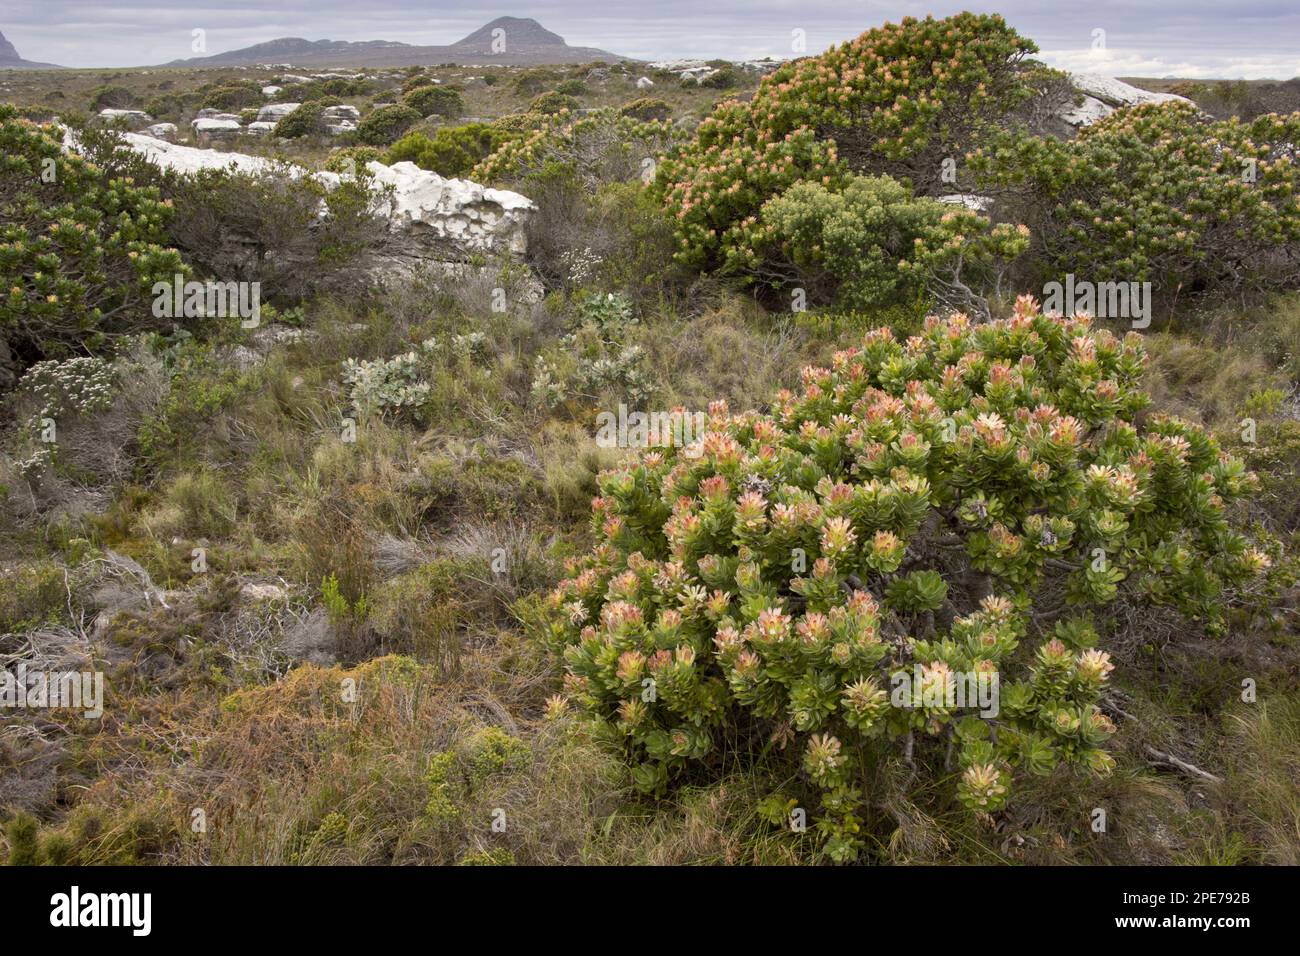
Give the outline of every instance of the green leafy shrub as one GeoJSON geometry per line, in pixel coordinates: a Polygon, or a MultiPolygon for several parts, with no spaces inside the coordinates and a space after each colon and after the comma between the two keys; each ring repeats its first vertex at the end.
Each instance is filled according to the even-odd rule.
{"type": "Polygon", "coordinates": [[[324,165],[324,169],[331,172],[355,174],[366,167],[368,163],[375,161],[383,161],[385,154],[376,147],[362,146],[352,146],[340,149],[332,153],[324,165]]]}
{"type": "Polygon", "coordinates": [[[78,155],[63,151],[60,131],[18,118],[12,107],[0,106],[0,335],[14,355],[26,362],[104,348],[113,337],[160,326],[163,322],[152,315],[152,285],[186,271],[178,252],[165,246],[172,211],[155,188],[138,186],[128,178],[114,178],[78,155]]]}
{"type": "Polygon", "coordinates": [[[534,68],[518,73],[511,82],[511,88],[516,94],[528,96],[539,94],[558,79],[558,74],[553,70],[542,68],[534,68]]]}
{"type": "Polygon", "coordinates": [[[529,111],[545,115],[553,115],[576,110],[579,105],[577,100],[572,96],[564,94],[558,91],[551,91],[535,97],[529,104],[529,111]]]}
{"type": "Polygon", "coordinates": [[[447,177],[463,177],[477,164],[497,150],[511,138],[510,134],[491,124],[471,123],[464,125],[438,128],[431,136],[421,132],[410,132],[391,146],[383,156],[383,162],[390,164],[403,161],[410,161],[421,167],[447,177]]]}
{"type": "Polygon", "coordinates": [[[725,101],[698,128],[694,137],[658,165],[656,188],[676,217],[682,259],[705,268],[756,269],[762,258],[759,212],[764,202],[802,180],[834,185],[851,173],[884,174],[909,181],[922,196],[953,191],[942,180],[943,159],[963,155],[985,130],[1034,93],[1023,77],[1026,55],[1036,48],[997,17],[964,13],[943,20],[907,18],[872,30],[821,55],[789,62],[764,78],[749,102],[725,101]]]}
{"type": "Polygon", "coordinates": [[[726,64],[717,68],[711,73],[706,75],[699,81],[698,85],[709,89],[730,89],[739,85],[739,76],[731,64],[726,64]]]}
{"type": "Polygon", "coordinates": [[[641,122],[658,121],[665,121],[670,119],[672,114],[671,106],[664,100],[652,97],[640,97],[625,104],[619,108],[620,114],[641,122]]]}
{"type": "Polygon", "coordinates": [[[0,569],[0,634],[20,633],[56,620],[67,613],[68,586],[63,567],[53,562],[41,562],[0,569]]]}
{"type": "Polygon", "coordinates": [[[836,299],[844,308],[865,309],[928,296],[956,309],[975,310],[985,319],[990,314],[984,297],[970,286],[998,288],[1008,263],[1028,247],[1028,229],[1003,223],[993,227],[988,219],[969,209],[914,196],[907,187],[888,177],[854,176],[840,192],[818,183],[799,183],[764,205],[759,219],[768,229],[766,240],[780,250],[780,257],[794,268],[792,278],[816,300],[836,299]],[[993,280],[982,284],[980,272],[992,273],[993,280]]]}
{"type": "Polygon", "coordinates": [[[358,139],[363,143],[375,146],[386,146],[395,141],[421,118],[418,112],[405,105],[392,105],[375,109],[361,120],[357,132],[358,139]]]}
{"type": "Polygon", "coordinates": [[[928,320],[923,334],[902,342],[880,328],[824,368],[807,367],[800,391],[779,393],[771,413],[732,414],[719,402],[698,445],[656,447],[601,477],[592,517],[598,544],[551,595],[550,641],[564,655],[567,691],[621,743],[640,786],[655,792],[695,767],[695,778],[720,765],[723,746],[761,748],[766,740],[799,740],[803,784],[768,807],[804,806],[831,859],[849,859],[862,849],[871,783],[895,761],[911,764],[923,788],[946,776],[950,752],[960,771],[955,798],[985,813],[1004,804],[1016,773],[1046,774],[1061,762],[1106,773],[1115,763],[1103,746],[1115,728],[1096,706],[1112,666],[1088,615],[1116,600],[1170,604],[1214,630],[1222,625],[1224,606],[1270,562],[1227,521],[1226,508],[1252,488],[1249,474],[1198,427],[1158,415],[1135,427],[1145,353],[1136,332],[1121,340],[1087,320],[1047,317],[1025,296],[1010,319],[977,325],[960,316],[928,320]],[[964,715],[954,702],[958,677],[998,679],[998,714],[964,715]]]}
{"type": "Polygon", "coordinates": [[[464,112],[464,104],[459,92],[440,86],[429,85],[416,88],[405,94],[403,101],[404,105],[414,110],[421,118],[433,115],[449,118],[460,117],[464,112]]]}
{"type": "Polygon", "coordinates": [[[566,111],[548,117],[533,132],[510,140],[475,167],[472,178],[481,182],[515,182],[548,166],[556,165],[570,168],[590,191],[603,183],[631,180],[644,174],[646,161],[664,152],[673,141],[674,130],[668,122],[642,122],[609,109],[601,109],[578,118],[566,111]]]}
{"type": "Polygon", "coordinates": [[[178,179],[168,186],[174,209],[172,237],[190,260],[221,276],[261,282],[266,293],[290,299],[321,290],[354,288],[364,282],[364,266],[367,254],[377,248],[387,232],[387,220],[378,213],[385,193],[374,186],[364,167],[357,168],[357,176],[330,188],[291,164],[277,164],[258,174],[212,169],[178,179]],[[236,237],[243,248],[232,256],[231,238],[236,237]]]}
{"type": "Polygon", "coordinates": [[[251,86],[231,85],[216,87],[205,92],[203,96],[202,107],[231,112],[259,105],[263,99],[259,89],[251,86]]]}
{"type": "Polygon", "coordinates": [[[1293,154],[1300,137],[1300,114],[1266,116],[1249,123],[1209,120],[1188,103],[1170,102],[1123,109],[1084,129],[1075,140],[1008,136],[972,155],[970,164],[982,181],[1019,199],[1009,212],[1028,224],[1035,235],[1036,251],[1054,279],[1069,271],[1096,281],[1151,281],[1157,289],[1228,287],[1267,281],[1292,286],[1300,275],[1300,171],[1293,154]]]}
{"type": "Polygon", "coordinates": [[[90,109],[95,112],[110,108],[117,109],[134,108],[137,102],[134,93],[126,87],[111,85],[103,85],[92,91],[90,102],[90,109]]]}
{"type": "Polygon", "coordinates": [[[427,367],[430,357],[437,353],[437,341],[431,338],[426,340],[416,349],[388,359],[364,360],[348,359],[344,362],[341,377],[353,407],[365,414],[400,414],[418,411],[431,399],[431,386],[427,378],[427,367]]]}
{"type": "Polygon", "coordinates": [[[640,407],[651,395],[655,387],[646,370],[645,352],[641,347],[626,341],[637,322],[632,302],[622,293],[588,294],[580,299],[574,324],[555,350],[537,357],[531,391],[533,402],[550,408],[568,399],[577,398],[592,402],[608,396],[640,407]]]}
{"type": "Polygon", "coordinates": [[[304,102],[296,109],[280,118],[273,131],[274,136],[290,139],[321,135],[324,130],[323,112],[325,107],[321,102],[304,102]]]}

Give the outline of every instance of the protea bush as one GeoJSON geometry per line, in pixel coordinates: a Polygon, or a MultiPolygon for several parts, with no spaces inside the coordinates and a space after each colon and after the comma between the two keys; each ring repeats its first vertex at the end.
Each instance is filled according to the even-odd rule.
{"type": "Polygon", "coordinates": [[[984,815],[1003,807],[1019,774],[1047,774],[1065,763],[1084,773],[1107,773],[1115,764],[1105,745],[1115,728],[1099,707],[1114,665],[1101,643],[1106,605],[1119,601],[1168,604],[1212,630],[1222,626],[1224,610],[1270,561],[1230,524],[1228,511],[1253,478],[1202,429],[1171,417],[1143,417],[1141,336],[1117,337],[1085,317],[1049,317],[1024,296],[1010,318],[979,325],[960,315],[926,321],[923,333],[901,342],[887,329],[874,330],[824,368],[806,367],[799,391],[781,391],[769,412],[732,413],[722,402],[711,406],[707,431],[693,446],[648,448],[600,477],[592,514],[598,542],[548,598],[550,639],[564,658],[567,693],[622,746],[638,784],[649,792],[716,773],[739,753],[795,753],[801,783],[764,806],[775,822],[799,806],[833,860],[856,856],[872,806],[867,793],[888,762],[984,815]],[[978,710],[952,701],[958,674],[996,678],[997,706],[978,710]]]}
{"type": "Polygon", "coordinates": [[[125,177],[113,177],[91,162],[62,148],[63,130],[54,124],[40,125],[21,117],[13,107],[0,105],[0,337],[24,363],[104,349],[117,337],[162,325],[151,313],[152,285],[186,271],[178,252],[165,246],[172,210],[156,188],[142,186],[125,177]]]}
{"type": "Polygon", "coordinates": [[[955,191],[943,178],[944,159],[956,160],[979,142],[983,133],[1006,122],[1007,113],[1034,95],[1028,76],[1034,44],[1011,29],[1001,17],[964,13],[941,20],[905,18],[898,24],[885,24],[820,55],[789,62],[764,79],[749,102],[727,100],[700,124],[695,137],[660,163],[655,187],[676,219],[680,258],[691,265],[748,272],[762,264],[764,237],[759,215],[763,203],[799,182],[817,182],[835,189],[853,172],[907,179],[921,196],[955,191]]]}
{"type": "Polygon", "coordinates": [[[543,114],[535,128],[517,137],[510,137],[473,169],[471,179],[489,183],[513,183],[552,164],[571,168],[586,187],[594,189],[599,183],[635,179],[643,174],[643,165],[668,148],[674,137],[673,123],[665,120],[643,120],[606,107],[581,116],[568,109],[543,114]]]}
{"type": "Polygon", "coordinates": [[[1250,122],[1212,120],[1189,103],[1171,102],[1122,109],[1082,131],[1075,140],[1005,135],[970,156],[982,188],[998,192],[1006,207],[1004,213],[1028,224],[1035,238],[1033,257],[1052,279],[1070,271],[1096,280],[1151,281],[1157,288],[1202,290],[1217,286],[1294,285],[1300,275],[1300,165],[1296,161],[1300,114],[1262,116],[1250,122]]]}

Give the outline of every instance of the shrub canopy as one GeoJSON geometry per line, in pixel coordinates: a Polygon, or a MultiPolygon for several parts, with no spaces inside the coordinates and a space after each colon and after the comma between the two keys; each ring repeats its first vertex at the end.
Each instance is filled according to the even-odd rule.
{"type": "Polygon", "coordinates": [[[1006,213],[1028,224],[1037,241],[1036,251],[1052,278],[1069,271],[1096,281],[1150,281],[1160,289],[1241,285],[1270,276],[1273,283],[1293,285],[1300,277],[1300,165],[1296,161],[1296,144],[1300,142],[1300,114],[1263,116],[1251,122],[1212,121],[1189,103],[1146,104],[1118,111],[1084,130],[1073,140],[1008,135],[972,154],[971,165],[984,186],[1003,192],[1010,205],[1006,213]]]}
{"type": "Polygon", "coordinates": [[[986,129],[1004,121],[1006,113],[1034,94],[1024,77],[1029,65],[1023,59],[1037,48],[998,17],[963,13],[943,20],[909,18],[871,30],[821,55],[787,63],[763,79],[751,101],[724,101],[699,127],[694,138],[659,164],[656,187],[676,216],[682,261],[710,268],[747,269],[757,266],[763,254],[757,213],[766,200],[801,180],[835,184],[854,171],[888,175],[909,180],[920,195],[953,191],[942,182],[942,159],[962,156],[986,129]]]}
{"type": "Polygon", "coordinates": [[[1105,773],[1114,763],[1103,747],[1113,728],[1097,704],[1111,666],[1086,612],[1119,599],[1170,604],[1213,627],[1220,623],[1225,591],[1249,582],[1270,560],[1230,527],[1225,508],[1252,486],[1244,467],[1201,429],[1174,418],[1154,417],[1138,428],[1145,351],[1136,332],[1121,340],[1084,318],[1049,318],[1026,296],[1011,318],[978,326],[962,316],[927,320],[924,333],[902,342],[882,328],[823,368],[806,368],[798,392],[781,392],[769,414],[711,407],[706,432],[695,445],[655,447],[601,477],[593,509],[597,545],[550,596],[550,635],[567,665],[566,689],[624,745],[641,786],[655,791],[689,768],[715,767],[724,749],[800,739],[806,790],[772,805],[814,807],[827,852],[841,860],[857,853],[866,790],[884,760],[901,759],[940,779],[951,747],[961,773],[956,795],[973,810],[993,810],[1005,800],[1015,771],[1044,774],[1062,762],[1105,773]],[[999,675],[1000,713],[986,721],[945,702],[957,675],[999,675]],[[894,674],[917,675],[901,696],[894,674]]]}
{"type": "Polygon", "coordinates": [[[186,271],[178,252],[164,245],[172,210],[153,187],[140,187],[129,177],[113,178],[85,158],[62,149],[62,130],[53,125],[41,126],[21,118],[12,107],[0,105],[0,334],[15,353],[30,361],[99,349],[112,337],[159,326],[150,309],[152,285],[186,271]]]}

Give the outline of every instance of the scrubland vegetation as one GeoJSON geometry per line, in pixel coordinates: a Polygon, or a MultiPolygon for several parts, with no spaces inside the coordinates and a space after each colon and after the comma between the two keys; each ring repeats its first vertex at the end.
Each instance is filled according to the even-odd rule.
{"type": "MultiPolygon", "coordinates": [[[[398,161],[520,192],[535,201],[526,261],[470,256],[460,267],[384,273],[384,230],[364,178],[330,191],[288,173],[165,175],[74,114],[143,99],[125,78],[71,76],[0,110],[0,387],[6,407],[0,461],[0,658],[4,667],[105,672],[104,715],[12,709],[0,715],[0,857],[19,863],[718,863],[1300,863],[1300,666],[1296,574],[1300,356],[1300,113],[1202,113],[1178,103],[1127,108],[1066,139],[1040,121],[1061,80],[1001,18],[966,15],[885,26],[753,82],[734,70],[708,88],[598,86],[581,70],[505,70],[471,91],[419,83],[286,90],[284,97],[394,102],[365,115],[354,142],[330,148],[302,114],[262,150],[323,169],[398,161]],[[261,320],[158,317],[148,290],[176,275],[263,283],[261,320]],[[1043,284],[1068,272],[1094,282],[1152,283],[1152,322],[1045,312],[1043,284]],[[698,445],[608,449],[595,440],[598,416],[622,407],[704,414],[698,445]],[[1000,675],[1000,712],[990,720],[925,695],[955,672],[1000,675]],[[55,112],[80,136],[82,154],[64,152],[55,112]],[[919,679],[900,700],[890,676],[903,668],[919,679]],[[991,198],[991,207],[939,201],[957,192],[991,198]]],[[[247,109],[242,84],[150,76],[156,118],[194,103],[247,109]]]]}

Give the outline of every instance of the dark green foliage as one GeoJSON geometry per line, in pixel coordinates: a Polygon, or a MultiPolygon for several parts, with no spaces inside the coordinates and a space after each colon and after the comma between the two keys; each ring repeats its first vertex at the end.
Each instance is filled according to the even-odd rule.
{"type": "Polygon", "coordinates": [[[433,85],[417,87],[403,97],[403,103],[418,113],[421,117],[436,116],[451,118],[458,117],[464,113],[464,103],[459,93],[445,87],[433,85]]]}
{"type": "Polygon", "coordinates": [[[358,139],[365,144],[376,146],[386,146],[395,141],[422,117],[417,111],[405,105],[391,105],[376,109],[362,119],[357,132],[358,139]]]}
{"type": "Polygon", "coordinates": [[[14,353],[30,361],[104,348],[114,336],[163,325],[151,312],[153,282],[168,281],[185,268],[177,251],[166,247],[168,223],[172,214],[155,187],[142,187],[125,178],[112,178],[102,169],[62,149],[60,131],[20,119],[13,108],[0,105],[0,334],[14,353]]]}
{"type": "Polygon", "coordinates": [[[421,132],[409,133],[392,145],[384,155],[383,161],[389,164],[402,161],[409,161],[447,177],[462,177],[468,174],[477,164],[497,150],[511,138],[510,134],[491,124],[472,123],[459,126],[438,128],[431,136],[421,132]]]}

